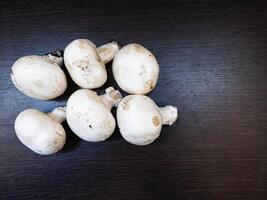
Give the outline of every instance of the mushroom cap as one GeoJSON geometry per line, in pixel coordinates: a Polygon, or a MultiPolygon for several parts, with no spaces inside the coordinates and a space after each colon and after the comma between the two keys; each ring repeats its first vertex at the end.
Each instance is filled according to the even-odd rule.
{"type": "Polygon", "coordinates": [[[103,141],[109,137],[110,137],[114,130],[116,125],[115,120],[109,109],[105,106],[100,97],[93,91],[85,89],[80,89],[73,93],[70,97],[67,102],[66,116],[67,122],[72,131],[82,139],[90,142],[94,142],[103,141]]]}
{"type": "Polygon", "coordinates": [[[86,39],[78,39],[73,41],[65,48],[64,53],[64,62],[67,69],[71,77],[76,84],[83,88],[91,89],[100,87],[106,82],[107,78],[107,73],[104,65],[97,52],[95,44],[90,41],[86,39]]]}
{"type": "Polygon", "coordinates": [[[120,87],[122,89],[128,93],[133,94],[146,94],[150,92],[155,86],[157,82],[159,71],[159,66],[153,54],[149,50],[142,46],[138,44],[129,44],[120,49],[120,50],[114,58],[112,67],[113,71],[114,77],[116,81],[120,87]]]}
{"type": "Polygon", "coordinates": [[[61,124],[53,120],[46,114],[37,110],[33,109],[28,109],[21,112],[17,117],[15,121],[15,131],[17,136],[22,143],[30,149],[38,154],[47,155],[55,153],[62,149],[65,143],[66,137],[65,131],[61,124]]]}
{"type": "Polygon", "coordinates": [[[55,98],[63,94],[67,87],[67,82],[66,77],[63,71],[57,64],[53,64],[41,57],[41,56],[32,55],[30,56],[26,56],[21,58],[16,61],[12,67],[11,79],[16,88],[26,95],[30,97],[43,100],[47,100],[55,98]]]}
{"type": "Polygon", "coordinates": [[[119,129],[124,139],[129,142],[136,145],[146,145],[152,143],[160,134],[161,129],[162,125],[161,114],[160,116],[159,110],[157,106],[152,99],[146,96],[142,95],[130,95],[123,98],[119,104],[117,110],[117,120],[119,129]]]}

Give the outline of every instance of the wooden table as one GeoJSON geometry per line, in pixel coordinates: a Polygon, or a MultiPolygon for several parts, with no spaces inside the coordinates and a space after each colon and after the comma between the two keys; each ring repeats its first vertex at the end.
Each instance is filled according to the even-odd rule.
{"type": "MultiPolygon", "coordinates": [[[[143,199],[187,199],[198,200],[221,199],[262,200],[267,198],[267,19],[267,2],[253,1],[238,1],[234,3],[203,1],[120,1],[107,0],[89,1],[12,1],[2,0],[0,4],[0,187],[0,200],[29,199],[143,199]],[[50,101],[40,101],[26,97],[15,89],[10,79],[10,68],[16,59],[25,55],[46,53],[56,48],[64,48],[68,43],[77,38],[87,38],[100,45],[112,40],[119,40],[123,45],[135,42],[144,45],[156,55],[161,68],[157,86],[149,95],[159,105],[172,104],[178,106],[180,118],[172,127],[164,127],[158,140],[150,145],[142,147],[129,144],[122,138],[117,130],[105,143],[89,143],[81,140],[71,132],[66,123],[64,124],[67,134],[67,144],[61,152],[51,156],[41,156],[32,152],[19,142],[15,134],[13,126],[17,114],[26,108],[34,108],[47,112],[57,105],[63,105],[71,93],[79,88],[70,79],[67,92],[61,97],[50,101]]],[[[106,87],[112,85],[117,86],[113,79],[110,63],[107,67],[109,79],[105,86],[97,90],[101,92],[106,87]]]]}

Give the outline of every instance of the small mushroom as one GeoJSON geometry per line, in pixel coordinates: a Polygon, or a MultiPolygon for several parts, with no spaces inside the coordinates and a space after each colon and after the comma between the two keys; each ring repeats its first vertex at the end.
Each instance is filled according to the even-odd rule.
{"type": "Polygon", "coordinates": [[[155,57],[149,50],[142,46],[138,44],[128,44],[119,50],[114,59],[112,67],[114,77],[121,89],[128,93],[133,94],[146,94],[150,92],[155,86],[157,82],[159,71],[159,66],[155,57]]]}
{"type": "Polygon", "coordinates": [[[98,47],[97,48],[97,52],[101,59],[104,64],[106,64],[110,62],[115,56],[119,51],[120,47],[119,43],[115,41],[112,41],[108,43],[100,46],[98,47]]]}
{"type": "Polygon", "coordinates": [[[96,142],[103,141],[110,137],[113,132],[115,128],[116,124],[115,120],[111,112],[112,107],[120,101],[122,97],[119,91],[115,90],[112,86],[106,89],[106,93],[102,95],[98,96],[96,92],[86,89],[82,89],[78,90],[71,95],[67,102],[66,116],[67,122],[72,131],[78,136],[82,139],[91,142],[96,142]]]}
{"type": "Polygon", "coordinates": [[[123,98],[119,104],[117,110],[117,120],[119,129],[124,139],[129,142],[136,145],[146,145],[152,143],[155,139],[159,137],[161,131],[162,125],[171,125],[177,120],[178,116],[178,112],[176,107],[168,105],[168,106],[158,108],[152,99],[146,96],[142,95],[130,95],[123,98]]]}
{"type": "Polygon", "coordinates": [[[109,43],[96,48],[95,44],[90,41],[86,39],[76,39],[67,46],[64,51],[64,62],[67,69],[73,81],[78,85],[83,88],[90,89],[101,87],[105,83],[107,79],[107,73],[105,68],[105,64],[113,59],[115,55],[119,50],[119,46],[118,43],[114,42],[109,43]]]}
{"type": "Polygon", "coordinates": [[[45,100],[53,99],[63,94],[67,87],[67,82],[66,77],[63,71],[60,67],[63,62],[62,51],[56,50],[55,52],[49,53],[43,56],[32,55],[23,57],[17,60],[12,67],[11,78],[13,83],[17,89],[27,96],[38,99],[45,100]]]}
{"type": "Polygon", "coordinates": [[[52,63],[55,63],[61,67],[62,67],[63,63],[63,51],[60,49],[56,49],[55,51],[47,53],[41,57],[45,58],[48,61],[52,63]]]}
{"type": "Polygon", "coordinates": [[[65,143],[66,137],[65,131],[61,124],[65,119],[65,107],[57,107],[50,113],[46,114],[35,109],[28,109],[21,112],[17,117],[15,121],[15,126],[14,124],[16,134],[20,141],[26,146],[33,151],[38,154],[45,155],[49,155],[57,152],[62,149],[65,143]]]}

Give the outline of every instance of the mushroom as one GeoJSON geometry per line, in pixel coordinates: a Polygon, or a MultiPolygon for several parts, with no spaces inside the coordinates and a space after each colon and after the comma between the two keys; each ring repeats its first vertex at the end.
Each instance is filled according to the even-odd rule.
{"type": "Polygon", "coordinates": [[[119,50],[114,59],[112,67],[114,77],[121,89],[128,93],[133,94],[146,94],[150,92],[155,86],[157,82],[159,71],[159,66],[156,59],[152,53],[144,47],[138,44],[128,44],[119,50]]]}
{"type": "Polygon", "coordinates": [[[106,82],[107,78],[107,73],[105,68],[105,64],[112,60],[117,52],[119,51],[119,46],[117,42],[113,42],[103,45],[98,48],[96,48],[95,44],[90,41],[86,39],[76,39],[67,46],[64,51],[64,62],[67,69],[73,81],[82,88],[90,89],[97,88],[101,86],[106,82]]]}
{"type": "Polygon", "coordinates": [[[55,51],[47,53],[42,56],[44,58],[48,61],[52,63],[55,63],[61,67],[62,67],[63,63],[63,51],[60,49],[56,49],[55,51]]]}
{"type": "Polygon", "coordinates": [[[82,139],[91,142],[96,142],[103,141],[110,137],[113,132],[115,128],[116,124],[115,120],[111,112],[112,107],[116,105],[120,101],[122,97],[119,91],[114,89],[113,87],[110,87],[105,90],[105,94],[98,96],[96,92],[86,89],[82,89],[78,90],[72,94],[69,98],[67,102],[66,116],[67,122],[72,131],[78,136],[82,139]]]}
{"type": "Polygon", "coordinates": [[[119,51],[120,47],[121,47],[119,43],[115,41],[112,41],[108,43],[100,46],[98,47],[97,48],[97,52],[101,59],[104,64],[106,64],[110,62],[115,56],[119,51]]]}
{"type": "Polygon", "coordinates": [[[38,99],[45,100],[53,99],[63,94],[67,87],[67,82],[66,77],[63,71],[59,65],[63,63],[62,51],[56,50],[55,52],[49,53],[43,56],[33,55],[23,57],[17,60],[12,67],[11,78],[13,83],[17,89],[27,96],[38,99]]]}
{"type": "Polygon", "coordinates": [[[17,117],[15,121],[15,126],[14,124],[16,134],[19,140],[26,146],[33,151],[38,154],[45,155],[49,155],[57,152],[62,149],[65,143],[66,137],[65,131],[61,124],[65,119],[65,107],[57,107],[50,113],[46,114],[35,109],[28,109],[21,112],[17,117]]]}
{"type": "Polygon", "coordinates": [[[119,104],[117,110],[117,120],[119,129],[124,139],[129,142],[136,145],[146,145],[152,143],[155,139],[159,137],[161,131],[162,125],[171,125],[177,120],[178,116],[178,112],[176,107],[170,105],[163,107],[158,107],[151,98],[143,95],[130,95],[123,98],[119,104]]]}

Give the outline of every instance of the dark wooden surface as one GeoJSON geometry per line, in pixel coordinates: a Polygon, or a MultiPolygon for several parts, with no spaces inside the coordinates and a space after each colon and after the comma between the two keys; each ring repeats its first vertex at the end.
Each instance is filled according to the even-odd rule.
{"type": "MultiPolygon", "coordinates": [[[[266,1],[213,1],[182,1],[178,2],[152,1],[78,1],[12,1],[2,0],[0,6],[0,199],[116,199],[190,199],[195,200],[226,199],[259,200],[267,199],[267,11],[266,1]],[[104,143],[88,143],[79,139],[64,125],[68,134],[66,147],[60,152],[51,156],[40,156],[32,152],[20,143],[14,133],[13,124],[17,114],[27,108],[36,108],[46,112],[58,105],[64,104],[69,95],[78,88],[70,81],[68,91],[61,97],[51,101],[40,101],[29,98],[18,92],[11,83],[9,74],[10,68],[16,59],[24,55],[45,53],[56,48],[63,48],[71,41],[78,38],[87,38],[100,45],[110,40],[117,40],[124,44],[136,42],[148,47],[156,56],[161,67],[159,81],[154,91],[149,94],[159,105],[172,104],[179,107],[180,120],[171,127],[164,127],[160,137],[155,143],[144,147],[135,146],[125,142],[117,131],[104,143]]],[[[109,80],[105,86],[115,85],[109,63],[109,80]]]]}

